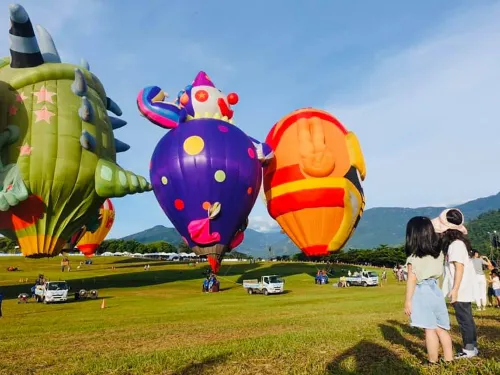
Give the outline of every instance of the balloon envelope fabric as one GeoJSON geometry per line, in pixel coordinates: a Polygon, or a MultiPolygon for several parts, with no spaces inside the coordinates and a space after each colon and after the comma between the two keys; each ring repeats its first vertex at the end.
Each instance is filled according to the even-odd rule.
{"type": "Polygon", "coordinates": [[[102,242],[106,237],[110,231],[114,222],[115,218],[115,212],[114,207],[110,199],[107,199],[101,207],[99,212],[100,220],[100,224],[97,230],[93,232],[87,231],[83,236],[78,242],[77,247],[85,256],[90,257],[94,255],[97,249],[102,242]]]}
{"type": "Polygon", "coordinates": [[[216,119],[204,118],[191,120],[188,124],[173,129],[162,138],[155,149],[152,157],[150,173],[154,192],[163,210],[189,246],[199,255],[223,254],[235,246],[231,246],[236,233],[245,225],[259,192],[262,175],[261,164],[257,157],[255,146],[247,135],[237,127],[227,122],[216,119]]]}
{"type": "Polygon", "coordinates": [[[285,232],[306,255],[313,256],[327,255],[329,251],[337,251],[348,241],[360,219],[365,205],[364,194],[360,183],[365,177],[366,171],[365,164],[358,140],[352,132],[348,132],[342,124],[329,113],[311,108],[306,108],[291,113],[280,120],[269,132],[266,142],[273,149],[275,157],[264,169],[264,192],[269,214],[276,219],[285,232]]]}

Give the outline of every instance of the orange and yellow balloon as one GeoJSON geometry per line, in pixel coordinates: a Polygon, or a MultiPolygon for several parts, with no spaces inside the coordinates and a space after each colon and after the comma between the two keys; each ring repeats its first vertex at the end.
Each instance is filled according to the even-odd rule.
{"type": "Polygon", "coordinates": [[[359,222],[365,205],[365,199],[361,184],[366,174],[365,161],[357,138],[354,133],[348,131],[337,119],[327,112],[310,108],[306,108],[294,112],[281,119],[271,130],[266,139],[266,143],[273,149],[275,157],[264,169],[264,193],[269,214],[276,220],[284,231],[307,256],[320,256],[337,251],[345,245],[359,222]]]}
{"type": "Polygon", "coordinates": [[[97,249],[102,242],[106,237],[111,229],[115,219],[115,212],[114,207],[110,199],[107,199],[101,207],[99,212],[100,218],[100,225],[98,229],[94,232],[89,232],[87,231],[79,241],[77,247],[86,257],[90,257],[94,255],[97,249]]]}

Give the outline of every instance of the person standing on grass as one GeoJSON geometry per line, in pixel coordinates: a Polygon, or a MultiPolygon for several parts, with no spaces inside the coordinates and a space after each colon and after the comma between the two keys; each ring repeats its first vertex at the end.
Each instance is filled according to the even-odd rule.
{"type": "Polygon", "coordinates": [[[493,294],[497,304],[496,305],[495,307],[499,308],[500,306],[500,274],[498,270],[494,269],[491,273],[490,277],[488,281],[490,283],[493,290],[493,294]]]}
{"type": "Polygon", "coordinates": [[[381,280],[381,285],[380,283],[381,287],[383,283],[384,285],[387,281],[387,274],[385,268],[384,271],[382,273],[381,280]]]}
{"type": "Polygon", "coordinates": [[[449,362],[453,360],[453,350],[451,337],[449,333],[450,327],[450,321],[443,292],[439,289],[438,280],[443,272],[444,255],[439,247],[438,237],[429,218],[421,216],[413,217],[407,224],[405,250],[407,257],[408,280],[406,288],[406,296],[404,310],[411,320],[411,326],[425,329],[425,338],[429,363],[433,364],[438,362],[440,345],[443,349],[444,361],[449,362]]]}
{"type": "Polygon", "coordinates": [[[473,250],[473,256],[472,260],[476,275],[477,290],[476,301],[477,309],[484,311],[486,310],[487,300],[487,282],[486,277],[484,271],[484,267],[492,266],[487,257],[480,257],[478,250],[473,250]]]}
{"type": "Polygon", "coordinates": [[[475,299],[477,293],[476,280],[476,274],[472,260],[473,252],[469,239],[467,237],[467,230],[464,224],[465,221],[463,213],[459,210],[454,208],[444,210],[438,217],[432,220],[433,225],[436,233],[440,234],[440,247],[445,255],[445,273],[442,286],[443,292],[449,299],[455,311],[457,321],[459,326],[463,341],[463,348],[461,352],[457,354],[456,358],[471,358],[478,355],[477,332],[472,312],[472,303],[475,299]]]}

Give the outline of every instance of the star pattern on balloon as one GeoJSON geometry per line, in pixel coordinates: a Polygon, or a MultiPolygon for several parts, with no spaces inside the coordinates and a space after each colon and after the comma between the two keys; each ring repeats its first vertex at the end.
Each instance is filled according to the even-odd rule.
{"type": "Polygon", "coordinates": [[[27,96],[25,96],[24,92],[23,92],[16,94],[16,101],[19,102],[23,102],[26,98],[27,100],[27,96]]]}
{"type": "Polygon", "coordinates": [[[48,110],[46,106],[43,106],[42,109],[34,111],[36,118],[35,123],[43,121],[45,121],[50,124],[51,117],[55,115],[54,113],[48,110]]]}
{"type": "Polygon", "coordinates": [[[27,143],[20,147],[19,146],[20,150],[20,156],[27,156],[31,155],[31,153],[33,149],[34,148],[29,145],[27,143]]]}
{"type": "Polygon", "coordinates": [[[57,94],[54,92],[48,91],[45,86],[42,86],[40,90],[37,92],[32,93],[37,97],[37,104],[44,102],[52,103],[53,104],[52,96],[57,94]]]}

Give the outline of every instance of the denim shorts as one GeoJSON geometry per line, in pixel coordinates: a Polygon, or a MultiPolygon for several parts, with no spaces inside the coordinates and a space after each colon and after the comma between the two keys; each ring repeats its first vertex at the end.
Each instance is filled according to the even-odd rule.
{"type": "Polygon", "coordinates": [[[496,297],[500,297],[500,289],[494,289],[493,292],[494,290],[494,294],[496,297]]]}
{"type": "Polygon", "coordinates": [[[450,330],[450,320],[444,296],[440,288],[439,287],[436,279],[426,279],[417,284],[412,300],[411,324],[412,326],[426,329],[435,329],[439,327],[446,330],[450,330]]]}

